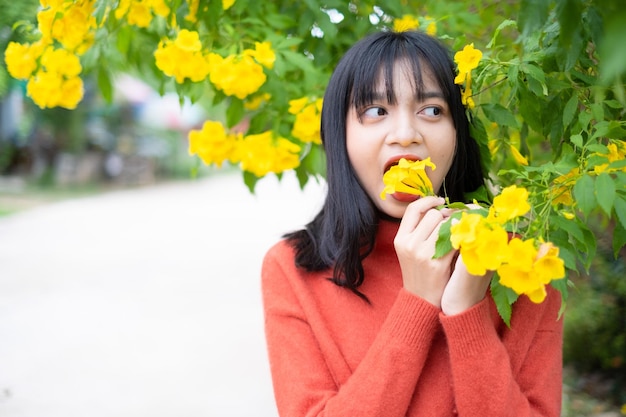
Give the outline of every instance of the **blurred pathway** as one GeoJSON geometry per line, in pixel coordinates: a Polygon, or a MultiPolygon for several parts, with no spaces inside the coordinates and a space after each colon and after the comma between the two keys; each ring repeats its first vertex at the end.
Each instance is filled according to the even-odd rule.
{"type": "Polygon", "coordinates": [[[163,185],[52,204],[0,219],[0,417],[276,417],[264,342],[259,271],[264,252],[285,232],[304,224],[319,210],[324,187],[312,183],[301,193],[294,177],[263,179],[257,186],[256,195],[249,194],[239,173],[218,175],[198,181],[163,185]]]}

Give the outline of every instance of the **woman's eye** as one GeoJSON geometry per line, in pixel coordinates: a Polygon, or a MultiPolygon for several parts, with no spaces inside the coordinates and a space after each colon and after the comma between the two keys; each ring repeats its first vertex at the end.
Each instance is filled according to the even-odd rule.
{"type": "Polygon", "coordinates": [[[372,117],[378,117],[386,115],[386,112],[384,108],[380,107],[370,107],[363,112],[363,116],[372,117]]]}
{"type": "Polygon", "coordinates": [[[440,108],[438,107],[433,106],[425,108],[422,112],[427,116],[434,117],[439,116],[442,112],[440,108]]]}

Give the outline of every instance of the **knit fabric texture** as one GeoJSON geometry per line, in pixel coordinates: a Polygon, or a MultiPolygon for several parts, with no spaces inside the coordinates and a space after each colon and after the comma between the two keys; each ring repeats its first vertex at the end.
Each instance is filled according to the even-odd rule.
{"type": "Polygon", "coordinates": [[[473,307],[459,315],[445,316],[439,308],[403,289],[400,268],[392,243],[399,224],[381,219],[374,250],[364,261],[365,280],[359,289],[370,300],[369,304],[349,290],[338,286],[329,280],[333,271],[308,272],[295,266],[293,248],[283,239],[266,253],[262,269],[262,290],[265,319],[265,331],[276,403],[281,417],[339,416],[422,417],[448,416],[489,417],[560,416],[562,380],[562,319],[557,319],[561,301],[558,292],[548,288],[548,296],[542,304],[534,304],[524,295],[514,304],[510,328],[502,321],[490,295],[473,307]]]}

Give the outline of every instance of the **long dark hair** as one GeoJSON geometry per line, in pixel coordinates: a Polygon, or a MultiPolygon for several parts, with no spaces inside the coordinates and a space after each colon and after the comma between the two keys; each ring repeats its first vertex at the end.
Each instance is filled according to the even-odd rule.
{"type": "Polygon", "coordinates": [[[450,109],[456,132],[456,150],[451,167],[445,178],[440,195],[446,194],[451,201],[463,201],[465,193],[473,191],[480,187],[484,182],[478,145],[470,135],[468,122],[458,86],[454,84],[455,67],[448,50],[436,39],[420,32],[409,31],[405,32],[379,32],[360,40],[343,56],[330,79],[324,97],[321,121],[321,135],[327,162],[327,196],[322,208],[315,218],[302,230],[287,234],[286,237],[296,250],[296,265],[310,271],[322,270],[333,266],[332,281],[364,297],[358,290],[364,279],[362,261],[373,249],[380,214],[360,184],[349,161],[346,145],[346,120],[349,109],[371,103],[373,99],[374,88],[382,74],[389,102],[395,101],[393,85],[393,66],[399,60],[406,62],[416,78],[414,83],[418,97],[423,87],[422,76],[423,70],[429,70],[441,90],[450,109]]]}

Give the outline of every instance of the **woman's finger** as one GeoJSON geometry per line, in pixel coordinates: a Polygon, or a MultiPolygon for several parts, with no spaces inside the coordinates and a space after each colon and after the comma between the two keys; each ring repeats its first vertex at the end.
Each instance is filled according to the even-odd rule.
{"type": "Polygon", "coordinates": [[[444,198],[429,196],[427,197],[423,197],[408,205],[400,224],[398,233],[411,233],[417,226],[420,222],[423,216],[428,210],[432,209],[445,202],[444,198]]]}

